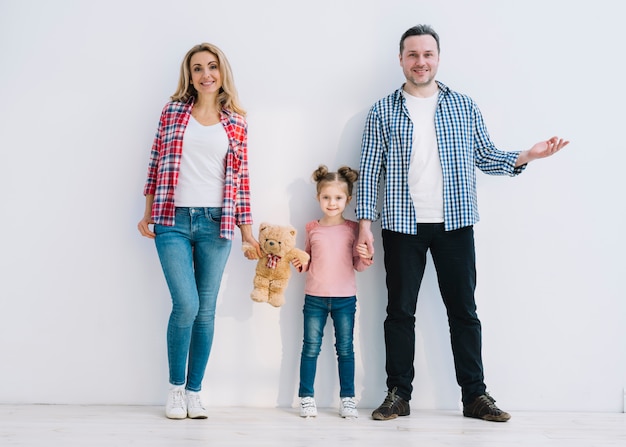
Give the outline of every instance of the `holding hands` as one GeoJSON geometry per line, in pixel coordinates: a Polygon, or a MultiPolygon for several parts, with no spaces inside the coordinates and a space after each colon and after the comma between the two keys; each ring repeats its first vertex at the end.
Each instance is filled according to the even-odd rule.
{"type": "Polygon", "coordinates": [[[365,265],[369,266],[373,264],[373,255],[374,253],[370,251],[367,244],[363,243],[359,243],[358,245],[357,243],[356,249],[362,261],[365,265]]]}

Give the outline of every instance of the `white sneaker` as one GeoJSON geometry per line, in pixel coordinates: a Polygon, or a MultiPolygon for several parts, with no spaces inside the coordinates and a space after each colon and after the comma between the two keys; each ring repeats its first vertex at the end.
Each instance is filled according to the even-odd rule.
{"type": "Polygon", "coordinates": [[[186,391],[187,415],[189,418],[196,419],[206,419],[208,416],[208,412],[204,407],[201,401],[200,396],[198,392],[186,391]]]}
{"type": "Polygon", "coordinates": [[[174,419],[183,419],[187,417],[187,407],[186,403],[184,387],[182,386],[171,386],[168,395],[165,412],[167,418],[174,419]]]}
{"type": "Polygon", "coordinates": [[[300,416],[305,418],[312,417],[317,417],[317,410],[315,401],[313,397],[302,397],[300,400],[300,416]]]}
{"type": "Polygon", "coordinates": [[[343,418],[358,418],[358,413],[355,400],[353,397],[345,397],[341,399],[339,413],[343,418]]]}

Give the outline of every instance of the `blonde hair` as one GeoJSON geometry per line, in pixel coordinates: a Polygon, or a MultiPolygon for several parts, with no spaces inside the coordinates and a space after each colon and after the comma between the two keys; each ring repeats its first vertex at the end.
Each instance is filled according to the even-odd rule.
{"type": "Polygon", "coordinates": [[[197,53],[206,51],[217,57],[219,69],[222,81],[222,86],[217,97],[217,102],[221,107],[245,116],[246,112],[240,104],[237,91],[235,86],[234,79],[230,65],[224,53],[217,46],[207,43],[201,43],[193,47],[187,52],[181,64],[180,73],[177,89],[170,100],[186,102],[192,97],[197,99],[197,91],[190,82],[191,77],[190,68],[190,61],[193,55],[197,53]]]}
{"type": "Polygon", "coordinates": [[[349,197],[352,197],[353,185],[357,180],[359,175],[357,171],[347,166],[343,166],[338,169],[337,172],[329,172],[327,167],[325,165],[321,165],[312,173],[312,178],[317,184],[316,190],[318,195],[319,195],[322,188],[325,184],[333,182],[342,182],[346,184],[347,192],[349,197]]]}

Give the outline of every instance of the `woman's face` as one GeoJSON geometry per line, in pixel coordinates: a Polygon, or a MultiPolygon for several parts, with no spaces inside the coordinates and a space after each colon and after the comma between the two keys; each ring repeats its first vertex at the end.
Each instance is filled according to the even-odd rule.
{"type": "Polygon", "coordinates": [[[191,75],[191,83],[197,91],[199,95],[216,95],[222,86],[221,74],[219,70],[219,63],[217,57],[208,51],[201,51],[193,55],[190,59],[189,67],[191,75]]]}

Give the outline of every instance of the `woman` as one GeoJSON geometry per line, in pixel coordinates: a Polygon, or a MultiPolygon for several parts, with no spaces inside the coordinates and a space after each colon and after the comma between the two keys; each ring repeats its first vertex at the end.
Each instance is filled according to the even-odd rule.
{"type": "Polygon", "coordinates": [[[252,244],[261,256],[259,244],[252,234],[245,112],[240,106],[230,66],[223,52],[212,44],[203,43],[190,49],[182,62],[177,90],[163,109],[151,153],[144,193],[146,200],[144,216],[137,225],[142,236],[154,239],[172,301],[172,307],[167,330],[167,341],[170,387],[165,411],[168,418],[175,419],[208,417],[199,395],[213,339],[216,301],[223,273],[231,248],[235,224],[239,227],[243,241],[252,244]]]}

